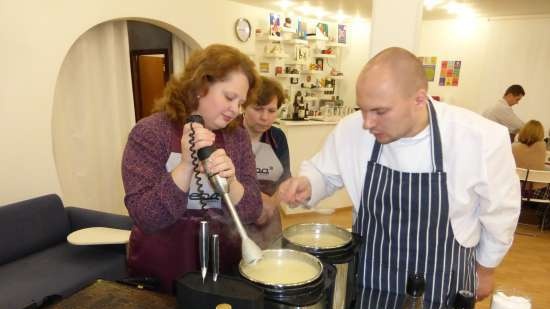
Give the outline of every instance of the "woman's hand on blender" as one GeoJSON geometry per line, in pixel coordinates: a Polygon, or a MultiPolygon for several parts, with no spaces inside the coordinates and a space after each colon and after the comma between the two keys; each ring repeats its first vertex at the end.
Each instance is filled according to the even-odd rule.
{"type": "MultiPolygon", "coordinates": [[[[209,130],[205,128],[199,123],[191,122],[184,125],[183,132],[181,140],[181,147],[182,151],[181,164],[188,166],[193,166],[190,147],[193,142],[195,151],[204,147],[213,145],[215,138],[215,134],[209,130]],[[194,135],[192,133],[191,127],[193,125],[194,135]]],[[[203,172],[203,167],[199,165],[199,169],[203,172]]]]}
{"type": "Polygon", "coordinates": [[[227,154],[224,149],[221,148],[214,151],[206,161],[207,171],[212,174],[218,174],[222,177],[226,178],[229,184],[235,179],[235,167],[231,159],[227,154]]]}
{"type": "MultiPolygon", "coordinates": [[[[205,128],[199,123],[187,123],[184,127],[182,137],[180,142],[181,144],[181,161],[171,173],[172,178],[175,184],[184,192],[188,192],[194,168],[190,148],[192,142],[195,146],[194,149],[197,150],[204,147],[212,145],[214,143],[215,135],[209,130],[205,128]],[[193,139],[191,139],[191,125],[193,125],[194,133],[193,139]]],[[[201,164],[197,161],[199,171],[203,171],[201,164]]]]}

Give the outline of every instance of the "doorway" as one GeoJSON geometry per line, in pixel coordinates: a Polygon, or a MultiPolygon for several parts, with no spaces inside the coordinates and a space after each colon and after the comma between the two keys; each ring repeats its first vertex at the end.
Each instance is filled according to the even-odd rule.
{"type": "Polygon", "coordinates": [[[152,112],[156,100],[162,97],[164,87],[169,80],[170,72],[170,66],[168,53],[168,49],[156,49],[154,50],[133,50],[130,54],[131,66],[132,84],[136,122],[142,118],[149,116],[152,112]]]}

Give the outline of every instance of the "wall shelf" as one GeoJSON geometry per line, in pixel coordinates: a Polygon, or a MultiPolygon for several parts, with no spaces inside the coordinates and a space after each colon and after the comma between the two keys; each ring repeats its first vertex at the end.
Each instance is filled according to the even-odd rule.
{"type": "Polygon", "coordinates": [[[290,56],[286,54],[264,54],[263,57],[266,58],[275,58],[280,59],[287,58],[290,56]]]}
{"type": "Polygon", "coordinates": [[[326,74],[324,73],[326,72],[318,70],[320,71],[302,71],[301,74],[304,75],[321,75],[326,74]]]}
{"type": "Polygon", "coordinates": [[[340,43],[334,42],[330,42],[326,43],[326,46],[329,47],[347,47],[347,44],[340,43]]]}
{"type": "Polygon", "coordinates": [[[316,36],[307,36],[307,40],[310,41],[328,41],[328,38],[323,36],[319,36],[315,35],[316,36]]]}
{"type": "Polygon", "coordinates": [[[300,74],[290,74],[283,73],[279,74],[276,74],[276,77],[279,78],[299,78],[300,76],[300,74]]]}
{"type": "Polygon", "coordinates": [[[285,40],[281,41],[285,44],[289,44],[302,45],[307,45],[308,43],[308,41],[300,39],[292,39],[288,40],[285,40]]]}
{"type": "MultiPolygon", "coordinates": [[[[334,91],[335,89],[331,87],[320,87],[316,88],[309,88],[310,92],[311,91],[320,91],[318,92],[324,91],[322,92],[327,91],[334,91]]],[[[304,89],[308,89],[308,88],[304,88],[304,89]]]]}
{"type": "Polygon", "coordinates": [[[296,33],[296,29],[295,29],[291,27],[283,27],[285,26],[281,27],[281,32],[286,33],[296,33]]]}
{"type": "Polygon", "coordinates": [[[316,58],[336,58],[336,55],[332,54],[315,54],[311,57],[316,58]]]}
{"type": "Polygon", "coordinates": [[[275,41],[279,42],[284,40],[280,37],[276,36],[256,36],[256,41],[275,41]]]}

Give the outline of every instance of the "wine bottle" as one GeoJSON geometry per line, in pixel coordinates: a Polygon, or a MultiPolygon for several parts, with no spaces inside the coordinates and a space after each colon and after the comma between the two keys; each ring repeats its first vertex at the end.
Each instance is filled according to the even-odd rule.
{"type": "Polygon", "coordinates": [[[299,120],[304,120],[305,118],[305,107],[303,102],[303,98],[302,96],[299,104],[298,115],[299,120]]]}
{"type": "Polygon", "coordinates": [[[295,120],[299,120],[299,102],[298,102],[300,94],[302,93],[298,92],[295,95],[295,96],[293,104],[292,119],[295,120]]]}
{"type": "Polygon", "coordinates": [[[474,309],[475,305],[475,295],[471,291],[465,290],[459,290],[454,300],[453,309],[474,309]]]}
{"type": "Polygon", "coordinates": [[[425,282],[424,275],[419,273],[411,274],[407,277],[406,291],[406,297],[402,307],[402,309],[423,309],[424,304],[424,300],[425,282]]]}

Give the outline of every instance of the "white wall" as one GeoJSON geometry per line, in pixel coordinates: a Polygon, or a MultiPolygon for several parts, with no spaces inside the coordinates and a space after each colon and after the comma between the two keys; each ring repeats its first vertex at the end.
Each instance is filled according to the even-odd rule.
{"type": "MultiPolygon", "coordinates": [[[[268,18],[269,11],[224,0],[183,1],[167,0],[160,2],[141,0],[91,0],[73,1],[69,0],[47,1],[32,0],[28,1],[0,1],[0,60],[3,76],[0,86],[0,163],[0,205],[48,193],[62,194],[53,157],[52,134],[52,109],[55,85],[62,62],[69,49],[79,36],[95,25],[113,19],[136,19],[147,20],[171,31],[190,42],[203,46],[213,43],[222,43],[236,46],[249,53],[254,52],[254,40],[244,43],[237,42],[234,35],[233,24],[238,17],[248,17],[254,29],[259,22],[268,18]]],[[[368,41],[368,37],[355,38],[361,42],[350,54],[359,56],[363,63],[368,52],[364,43],[368,41]]],[[[349,68],[354,59],[349,56],[342,65],[349,68]]],[[[348,95],[354,91],[348,89],[348,95]]]]}
{"type": "Polygon", "coordinates": [[[550,36],[546,35],[550,30],[550,16],[534,18],[479,19],[469,22],[459,22],[452,20],[428,21],[424,22],[419,52],[419,56],[437,56],[436,81],[429,85],[431,94],[441,96],[444,101],[465,107],[479,113],[500,98],[508,86],[515,83],[520,84],[526,89],[526,95],[518,106],[513,107],[519,117],[526,121],[530,119],[538,119],[543,123],[547,132],[550,127],[550,88],[548,84],[550,77],[550,36]],[[440,87],[437,82],[441,60],[462,60],[459,87],[440,87]]]}

